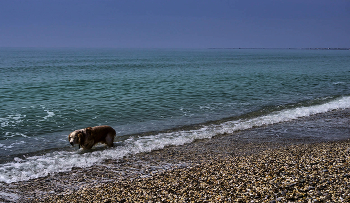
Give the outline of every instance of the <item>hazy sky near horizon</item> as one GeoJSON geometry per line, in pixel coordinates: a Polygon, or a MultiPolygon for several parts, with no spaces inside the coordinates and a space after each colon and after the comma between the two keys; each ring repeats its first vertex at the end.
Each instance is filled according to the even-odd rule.
{"type": "Polygon", "coordinates": [[[0,47],[101,47],[124,48],[262,48],[295,48],[338,47],[350,47],[350,0],[345,0],[0,0],[0,47]]]}

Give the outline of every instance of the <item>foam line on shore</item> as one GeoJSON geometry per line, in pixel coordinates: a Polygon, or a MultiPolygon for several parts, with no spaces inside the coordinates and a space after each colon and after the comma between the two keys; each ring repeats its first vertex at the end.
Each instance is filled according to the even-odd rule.
{"type": "Polygon", "coordinates": [[[294,120],[299,118],[306,117],[321,113],[325,113],[333,110],[340,109],[345,109],[350,108],[350,96],[344,97],[331,101],[327,103],[313,106],[304,107],[300,107],[292,109],[287,109],[280,111],[275,112],[270,114],[254,118],[246,120],[229,121],[222,124],[221,123],[222,129],[221,133],[232,133],[239,130],[245,130],[250,128],[257,127],[279,123],[294,120]]]}

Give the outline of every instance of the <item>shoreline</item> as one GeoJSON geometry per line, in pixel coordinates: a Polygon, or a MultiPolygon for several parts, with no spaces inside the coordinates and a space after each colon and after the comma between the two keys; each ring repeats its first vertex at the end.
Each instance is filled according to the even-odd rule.
{"type": "Polygon", "coordinates": [[[257,202],[284,201],[296,201],[311,198],[320,201],[333,201],[350,200],[350,169],[349,165],[350,159],[350,129],[349,124],[350,108],[304,118],[289,122],[259,127],[230,134],[218,135],[210,139],[197,140],[191,143],[179,146],[169,146],[162,149],[128,156],[118,160],[106,160],[101,164],[86,168],[74,168],[70,171],[51,174],[45,177],[10,184],[0,183],[0,193],[5,199],[0,197],[0,201],[9,202],[45,202],[112,201],[144,201],[148,200],[159,201],[175,201],[184,202],[192,200],[199,201],[219,201],[219,196],[221,200],[232,201],[244,201],[252,200],[257,202]],[[342,139],[330,141],[324,137],[343,134],[342,139]],[[317,133],[324,134],[321,138],[314,134],[313,128],[317,128],[317,133]],[[286,130],[286,137],[280,129],[286,130]],[[302,126],[302,129],[294,130],[302,126]]]}
{"type": "Polygon", "coordinates": [[[38,199],[32,199],[31,202],[78,202],[82,201],[101,202],[111,202],[158,201],[177,201],[181,202],[196,201],[207,201],[211,202],[226,201],[232,201],[245,202],[249,201],[258,202],[285,201],[316,201],[320,202],[327,201],[350,201],[350,140],[341,141],[290,145],[278,148],[263,143],[259,144],[254,143],[249,146],[264,150],[257,153],[239,155],[235,154],[222,156],[206,157],[204,162],[200,161],[189,166],[176,168],[155,173],[151,175],[142,177],[126,178],[116,181],[103,183],[87,187],[83,187],[73,192],[64,194],[54,194],[38,199]]]}

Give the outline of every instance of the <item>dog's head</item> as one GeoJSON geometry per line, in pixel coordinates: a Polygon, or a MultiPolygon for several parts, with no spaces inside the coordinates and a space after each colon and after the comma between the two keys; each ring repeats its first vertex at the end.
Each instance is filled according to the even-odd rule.
{"type": "Polygon", "coordinates": [[[84,132],[81,130],[76,130],[69,134],[68,139],[71,145],[74,146],[74,144],[79,144],[79,148],[80,146],[84,141],[83,139],[84,137],[84,132]]]}

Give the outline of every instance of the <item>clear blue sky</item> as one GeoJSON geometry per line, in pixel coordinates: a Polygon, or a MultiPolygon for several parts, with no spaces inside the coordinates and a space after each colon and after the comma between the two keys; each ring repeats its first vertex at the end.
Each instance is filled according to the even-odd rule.
{"type": "Polygon", "coordinates": [[[0,47],[104,47],[127,48],[232,48],[288,48],[329,47],[350,47],[350,0],[345,0],[0,0],[0,47]]]}

